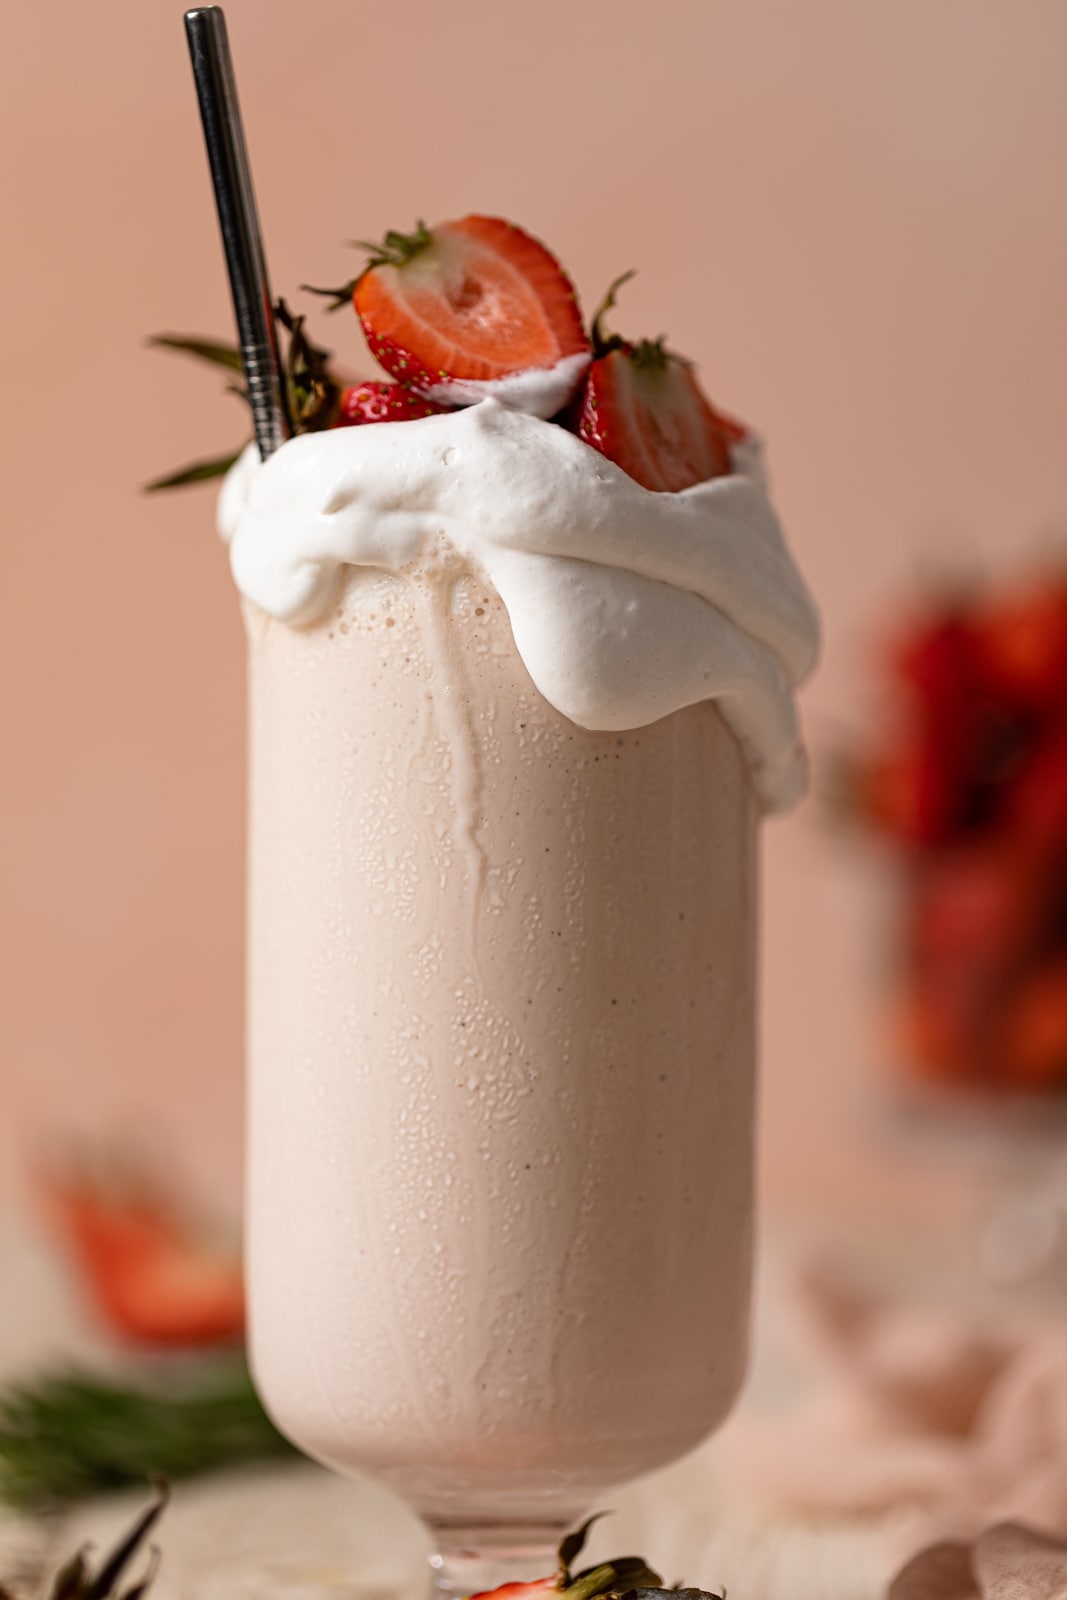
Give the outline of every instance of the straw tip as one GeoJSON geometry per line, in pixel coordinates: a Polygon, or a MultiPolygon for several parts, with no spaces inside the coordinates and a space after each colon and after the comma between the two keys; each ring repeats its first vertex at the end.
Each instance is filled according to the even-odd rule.
{"type": "Polygon", "coordinates": [[[196,7],[186,10],[184,14],[184,22],[187,30],[193,30],[203,23],[216,20],[224,20],[223,7],[216,5],[209,5],[196,7]]]}

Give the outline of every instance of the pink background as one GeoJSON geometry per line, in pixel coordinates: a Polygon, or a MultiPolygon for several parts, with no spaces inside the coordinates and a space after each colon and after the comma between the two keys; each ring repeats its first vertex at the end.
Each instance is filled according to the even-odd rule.
{"type": "MultiPolygon", "coordinates": [[[[588,307],[620,270],[638,266],[618,321],[631,334],[663,332],[700,363],[711,395],[767,432],[780,505],[827,618],[825,661],[805,701],[816,760],[869,715],[868,648],[887,608],[925,577],[958,563],[1003,565],[1062,537],[1067,503],[1067,11],[1061,0],[897,0],[891,7],[846,0],[724,0],[353,3],[342,0],[229,0],[228,13],[276,291],[346,277],[358,260],[341,241],[477,210],[505,213],[544,237],[569,264],[588,307]]],[[[230,334],[230,316],[177,2],[59,0],[15,8],[6,20],[0,89],[4,170],[4,620],[0,629],[4,828],[0,834],[0,1195],[10,1205],[31,1143],[56,1130],[135,1127],[147,1119],[193,1177],[235,1197],[240,1161],[243,705],[241,629],[207,490],[147,501],[136,486],[156,472],[242,440],[245,418],[211,375],[142,347],[153,329],[230,334]]],[[[826,827],[818,804],[766,833],[764,1175],[771,1215],[879,1219],[891,1205],[927,1215],[932,1188],[867,1143],[869,1104],[877,1078],[878,887],[869,862],[826,827]]],[[[339,351],[370,371],[348,313],[324,326],[339,351]]]]}

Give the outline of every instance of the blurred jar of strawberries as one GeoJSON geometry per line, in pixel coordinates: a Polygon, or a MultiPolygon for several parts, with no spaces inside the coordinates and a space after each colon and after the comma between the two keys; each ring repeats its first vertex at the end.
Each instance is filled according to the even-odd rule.
{"type": "Polygon", "coordinates": [[[869,752],[844,764],[844,793],[851,816],[885,841],[899,866],[902,887],[896,984],[894,1053],[910,1072],[942,1085],[1031,1095],[1067,1093],[1067,563],[1059,572],[941,597],[897,634],[889,652],[890,702],[880,731],[869,752]]]}

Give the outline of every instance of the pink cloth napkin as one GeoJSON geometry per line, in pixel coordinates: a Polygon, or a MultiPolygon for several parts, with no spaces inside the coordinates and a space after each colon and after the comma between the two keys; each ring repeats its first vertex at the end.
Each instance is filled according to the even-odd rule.
{"type": "Polygon", "coordinates": [[[1055,1534],[1067,1534],[1067,1315],[1023,1320],[905,1302],[843,1288],[824,1275],[811,1274],[801,1287],[798,1325],[817,1360],[818,1377],[808,1397],[788,1418],[751,1422],[736,1441],[749,1488],[778,1512],[837,1515],[914,1511],[924,1537],[972,1535],[992,1523],[1016,1519],[1055,1534]]]}
{"type": "Polygon", "coordinates": [[[890,1586],[887,1600],[1064,1600],[1067,1595],[1067,1542],[1051,1539],[1017,1524],[1005,1523],[990,1528],[971,1543],[943,1542],[926,1548],[907,1563],[890,1586]]]}

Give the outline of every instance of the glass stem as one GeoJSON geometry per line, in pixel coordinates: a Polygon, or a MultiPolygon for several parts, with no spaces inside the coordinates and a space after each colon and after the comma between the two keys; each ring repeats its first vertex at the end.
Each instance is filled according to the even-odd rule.
{"type": "Polygon", "coordinates": [[[429,1557],[432,1574],[431,1600],[456,1600],[495,1589],[504,1583],[530,1581],[551,1576],[558,1567],[557,1548],[570,1523],[548,1524],[476,1526],[453,1526],[430,1523],[430,1531],[434,1541],[434,1553],[429,1557]]]}

